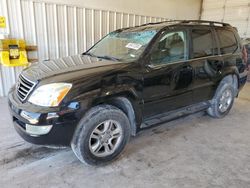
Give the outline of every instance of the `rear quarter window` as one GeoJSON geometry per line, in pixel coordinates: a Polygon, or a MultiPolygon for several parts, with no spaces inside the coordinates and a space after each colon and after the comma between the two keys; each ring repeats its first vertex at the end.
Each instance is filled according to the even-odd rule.
{"type": "Polygon", "coordinates": [[[216,30],[218,37],[220,49],[221,54],[234,53],[237,49],[238,47],[236,38],[233,32],[229,30],[220,29],[216,29],[216,30]]]}
{"type": "Polygon", "coordinates": [[[209,29],[202,28],[204,29],[198,29],[198,28],[192,30],[192,35],[193,53],[193,58],[196,58],[209,56],[213,55],[216,50],[214,46],[213,37],[211,30],[208,28],[209,29]]]}

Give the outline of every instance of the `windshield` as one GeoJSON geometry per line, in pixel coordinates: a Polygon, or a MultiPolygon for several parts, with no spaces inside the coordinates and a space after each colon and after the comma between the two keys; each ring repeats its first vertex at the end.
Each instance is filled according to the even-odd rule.
{"type": "Polygon", "coordinates": [[[157,32],[156,30],[132,31],[125,31],[127,30],[120,32],[114,32],[109,34],[105,37],[90,50],[85,54],[87,54],[92,56],[114,60],[117,60],[130,61],[138,59],[145,49],[147,45],[155,35],[157,32]]]}

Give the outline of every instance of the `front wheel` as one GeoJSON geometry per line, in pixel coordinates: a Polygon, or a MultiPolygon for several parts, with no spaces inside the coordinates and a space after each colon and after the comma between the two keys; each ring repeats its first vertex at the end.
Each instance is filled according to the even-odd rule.
{"type": "Polygon", "coordinates": [[[92,165],[103,165],[107,163],[112,161],[119,156],[119,155],[123,150],[129,139],[130,135],[130,124],[128,119],[126,115],[119,109],[113,106],[109,105],[101,105],[93,108],[88,112],[86,114],[80,122],[75,132],[71,145],[72,149],[80,161],[92,165]]]}
{"type": "Polygon", "coordinates": [[[207,113],[211,116],[215,118],[222,118],[228,114],[232,107],[233,106],[235,94],[234,89],[232,86],[227,83],[222,82],[219,86],[213,99],[212,100],[210,108],[207,111],[207,113]]]}

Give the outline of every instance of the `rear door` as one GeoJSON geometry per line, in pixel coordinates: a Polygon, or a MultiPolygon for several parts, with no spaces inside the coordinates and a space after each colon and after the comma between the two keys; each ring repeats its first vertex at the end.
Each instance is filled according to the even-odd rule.
{"type": "Polygon", "coordinates": [[[240,72],[244,71],[245,67],[242,57],[242,51],[241,47],[240,47],[234,32],[232,29],[233,28],[221,28],[219,27],[215,29],[217,34],[219,43],[220,53],[223,59],[226,68],[227,67],[236,65],[238,68],[239,72],[240,72]]]}
{"type": "Polygon", "coordinates": [[[169,30],[163,32],[155,43],[150,52],[149,57],[144,74],[144,86],[143,90],[144,108],[144,117],[147,118],[154,115],[162,113],[182,107],[188,105],[192,103],[192,92],[190,86],[192,82],[193,76],[193,70],[188,61],[189,48],[188,31],[187,29],[175,29],[169,30]]]}
{"type": "Polygon", "coordinates": [[[223,66],[223,59],[218,55],[219,51],[216,37],[215,32],[212,27],[206,26],[193,26],[191,30],[191,55],[190,64],[193,68],[194,72],[194,79],[192,84],[193,96],[193,103],[198,103],[204,101],[210,100],[213,96],[215,89],[216,89],[215,84],[218,77],[220,77],[223,66]]]}

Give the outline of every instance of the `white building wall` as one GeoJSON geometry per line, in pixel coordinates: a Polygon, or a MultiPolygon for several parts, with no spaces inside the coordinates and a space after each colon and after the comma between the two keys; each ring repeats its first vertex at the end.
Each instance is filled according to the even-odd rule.
{"type": "Polygon", "coordinates": [[[250,0],[203,0],[202,11],[201,19],[217,21],[230,23],[232,26],[237,27],[238,30],[241,37],[245,38],[250,36],[250,0]]]}
{"type": "MultiPolygon", "coordinates": [[[[163,17],[173,19],[199,19],[199,13],[201,4],[201,0],[45,0],[43,1],[58,3],[64,3],[78,6],[89,7],[97,9],[111,10],[115,10],[119,12],[125,12],[135,14],[143,15],[147,15],[159,17],[163,17]]],[[[39,1],[41,0],[36,0],[39,1]]]]}

